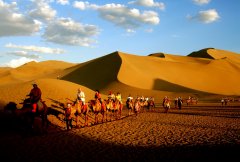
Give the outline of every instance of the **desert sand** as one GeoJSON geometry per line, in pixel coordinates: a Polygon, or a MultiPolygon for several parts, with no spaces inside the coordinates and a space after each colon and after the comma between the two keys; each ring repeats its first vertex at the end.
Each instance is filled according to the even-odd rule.
{"type": "Polygon", "coordinates": [[[240,93],[240,59],[239,54],[217,49],[204,49],[185,56],[180,56],[168,54],[154,54],[147,56],[141,56],[119,52],[115,52],[83,63],[75,64],[59,61],[31,62],[17,68],[0,68],[0,92],[1,127],[0,146],[2,158],[6,158],[10,161],[178,161],[229,160],[239,157],[237,153],[240,147],[240,101],[229,102],[227,106],[222,106],[220,101],[222,97],[239,99],[240,93]],[[107,98],[109,91],[122,93],[124,106],[127,97],[130,93],[134,97],[141,96],[154,97],[157,107],[150,111],[144,111],[137,115],[128,116],[127,107],[123,107],[122,119],[94,124],[94,114],[89,113],[89,126],[84,127],[84,119],[80,117],[80,128],[73,128],[67,132],[63,112],[59,104],[68,102],[67,98],[75,100],[78,87],[82,89],[85,93],[87,101],[92,99],[96,89],[100,90],[103,98],[107,98]],[[21,123],[17,123],[7,114],[3,112],[4,106],[10,102],[15,102],[20,110],[22,101],[32,88],[32,83],[37,83],[42,91],[42,98],[50,109],[48,117],[50,124],[46,132],[40,134],[37,130],[28,132],[21,123]],[[182,110],[175,109],[172,101],[171,108],[168,113],[164,113],[161,103],[164,96],[169,96],[172,100],[176,97],[180,96],[185,99],[191,96],[199,98],[199,104],[187,106],[184,102],[182,110]]]}

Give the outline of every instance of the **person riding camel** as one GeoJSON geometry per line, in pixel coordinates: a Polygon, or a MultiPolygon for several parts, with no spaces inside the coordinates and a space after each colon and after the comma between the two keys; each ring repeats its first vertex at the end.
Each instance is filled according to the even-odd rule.
{"type": "Polygon", "coordinates": [[[127,98],[127,102],[132,102],[133,100],[133,98],[130,93],[129,96],[127,98]]]}
{"type": "Polygon", "coordinates": [[[98,100],[96,99],[101,100],[101,95],[99,91],[99,90],[94,91],[96,92],[94,96],[95,100],[98,100]]]}
{"type": "Polygon", "coordinates": [[[32,84],[33,86],[33,87],[30,92],[29,95],[26,96],[30,96],[30,101],[32,105],[33,109],[32,110],[33,113],[36,113],[37,111],[37,105],[38,103],[41,99],[42,91],[41,93],[40,87],[39,89],[36,83],[32,84]]]}
{"type": "Polygon", "coordinates": [[[117,94],[115,98],[117,99],[115,100],[118,100],[122,105],[122,100],[121,95],[118,91],[117,94]]]}
{"type": "Polygon", "coordinates": [[[81,100],[84,106],[85,104],[85,93],[81,90],[83,89],[79,88],[77,94],[77,100],[80,101],[81,100]]]}
{"type": "Polygon", "coordinates": [[[113,94],[110,90],[108,97],[109,100],[115,101],[115,97],[114,92],[113,94]]]}
{"type": "Polygon", "coordinates": [[[126,102],[127,108],[131,102],[132,104],[133,102],[133,98],[129,93],[129,97],[128,95],[126,102]]]}
{"type": "Polygon", "coordinates": [[[95,97],[94,95],[95,100],[99,100],[101,104],[101,95],[99,91],[100,90],[96,90],[95,97]]]}

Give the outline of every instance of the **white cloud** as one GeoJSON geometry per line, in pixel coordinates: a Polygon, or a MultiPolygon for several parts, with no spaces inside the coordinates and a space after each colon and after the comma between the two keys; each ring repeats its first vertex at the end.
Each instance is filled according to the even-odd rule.
{"type": "Polygon", "coordinates": [[[91,4],[88,2],[79,1],[75,1],[73,4],[73,7],[77,8],[81,10],[92,9],[97,9],[101,6],[99,6],[95,4],[91,4]]]}
{"type": "Polygon", "coordinates": [[[165,4],[162,2],[154,2],[154,0],[137,0],[135,1],[130,1],[129,4],[133,4],[141,6],[150,7],[156,7],[160,9],[160,10],[164,10],[165,8],[165,4]]]}
{"type": "Polygon", "coordinates": [[[29,10],[29,15],[33,18],[38,20],[46,22],[54,19],[57,13],[56,10],[52,9],[50,5],[49,6],[50,1],[48,0],[33,0],[33,2],[34,10],[33,8],[30,12],[29,10]]]}
{"type": "Polygon", "coordinates": [[[124,28],[128,30],[129,29],[134,30],[140,26],[146,24],[155,25],[159,24],[160,20],[157,12],[151,11],[143,11],[142,13],[137,9],[133,8],[133,9],[127,7],[127,6],[119,4],[115,4],[113,3],[100,6],[93,4],[89,4],[89,2],[83,2],[75,1],[74,6],[75,7],[81,9],[79,10],[92,9],[98,11],[101,17],[106,20],[116,25],[117,26],[124,28]]]}
{"type": "Polygon", "coordinates": [[[69,18],[60,18],[57,20],[52,22],[47,26],[44,34],[43,37],[44,38],[48,41],[60,44],[76,45],[83,46],[90,46],[95,43],[96,43],[96,40],[92,39],[91,37],[97,36],[99,32],[99,28],[98,27],[93,25],[83,24],[76,22],[69,18]]]}
{"type": "Polygon", "coordinates": [[[43,47],[35,46],[33,45],[29,46],[15,45],[11,43],[9,43],[4,46],[8,48],[13,48],[25,50],[33,52],[43,53],[52,54],[60,54],[65,52],[64,50],[57,48],[53,48],[43,47]]]}
{"type": "Polygon", "coordinates": [[[194,3],[198,5],[204,5],[210,3],[211,0],[193,0],[194,3]]]}
{"type": "Polygon", "coordinates": [[[25,57],[22,57],[18,59],[14,59],[7,63],[5,65],[9,67],[15,68],[20,66],[26,63],[33,61],[38,62],[34,59],[30,59],[25,57]]]}
{"type": "Polygon", "coordinates": [[[32,59],[38,59],[41,57],[39,55],[35,54],[29,54],[28,52],[24,51],[11,51],[13,52],[8,52],[6,53],[11,55],[24,57],[32,59]]]}
{"type": "Polygon", "coordinates": [[[220,19],[220,17],[218,13],[215,9],[211,9],[204,11],[200,11],[197,15],[193,16],[188,16],[189,19],[193,20],[197,20],[203,23],[207,23],[206,24],[215,22],[216,21],[219,19],[220,19]]]}
{"type": "Polygon", "coordinates": [[[57,0],[57,4],[58,3],[62,5],[68,5],[69,4],[69,0],[57,0]]]}
{"type": "Polygon", "coordinates": [[[8,4],[0,0],[0,24],[0,37],[3,36],[20,36],[31,35],[34,33],[38,32],[40,29],[40,24],[32,19],[22,14],[18,11],[17,4],[16,2],[12,2],[11,4],[8,4]]]}

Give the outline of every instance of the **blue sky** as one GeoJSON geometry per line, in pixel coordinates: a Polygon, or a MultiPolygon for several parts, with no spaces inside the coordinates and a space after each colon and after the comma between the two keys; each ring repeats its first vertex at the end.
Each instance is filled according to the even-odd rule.
{"type": "Polygon", "coordinates": [[[5,66],[16,67],[30,61],[60,60],[69,62],[78,63],[84,62],[113,52],[118,51],[145,56],[152,53],[161,52],[185,56],[192,52],[205,48],[211,47],[240,53],[240,0],[132,0],[90,0],[86,1],[64,0],[0,0],[0,66],[5,66]]]}

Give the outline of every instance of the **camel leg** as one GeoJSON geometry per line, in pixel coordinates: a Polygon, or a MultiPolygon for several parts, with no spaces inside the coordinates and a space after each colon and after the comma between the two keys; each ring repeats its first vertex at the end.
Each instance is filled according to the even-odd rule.
{"type": "Polygon", "coordinates": [[[78,121],[78,114],[76,117],[76,128],[79,128],[78,121]]]}
{"type": "Polygon", "coordinates": [[[95,124],[97,124],[97,114],[95,114],[95,124]]]}
{"type": "Polygon", "coordinates": [[[102,122],[103,124],[104,115],[105,114],[101,113],[102,117],[102,122]]]}
{"type": "Polygon", "coordinates": [[[119,119],[121,119],[121,109],[119,112],[119,119]]]}
{"type": "Polygon", "coordinates": [[[87,126],[88,124],[88,117],[86,113],[85,118],[85,124],[83,125],[87,126]]]}

